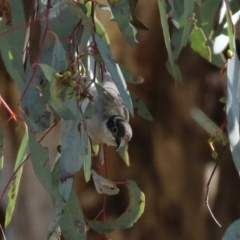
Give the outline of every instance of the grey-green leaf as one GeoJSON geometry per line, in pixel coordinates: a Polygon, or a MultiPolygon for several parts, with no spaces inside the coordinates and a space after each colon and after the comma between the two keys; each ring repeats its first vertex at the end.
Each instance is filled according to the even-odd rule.
{"type": "Polygon", "coordinates": [[[126,185],[128,188],[130,197],[129,204],[127,208],[124,213],[115,220],[110,222],[103,222],[95,220],[87,220],[88,225],[95,231],[104,233],[111,232],[117,229],[124,228],[128,228],[132,226],[139,218],[142,214],[144,210],[145,204],[145,197],[143,193],[140,190],[134,181],[128,181],[127,180],[126,185]]]}
{"type": "Polygon", "coordinates": [[[239,105],[240,85],[240,81],[239,83],[240,76],[240,72],[239,61],[236,50],[235,42],[235,38],[233,38],[233,45],[234,51],[232,59],[228,59],[227,72],[227,101],[226,106],[227,120],[227,124],[228,134],[231,152],[235,166],[238,172],[240,172],[240,158],[239,160],[240,152],[240,145],[239,122],[239,105]]]}
{"type": "Polygon", "coordinates": [[[60,220],[60,225],[63,235],[65,239],[74,240],[85,240],[86,238],[86,226],[83,213],[78,199],[74,191],[71,192],[70,198],[67,204],[62,217],[60,220]]]}
{"type": "Polygon", "coordinates": [[[97,43],[99,51],[114,81],[116,85],[123,100],[132,116],[134,115],[133,106],[132,102],[127,86],[120,68],[115,62],[113,59],[113,57],[109,48],[97,34],[95,34],[95,39],[97,43]]]}
{"type": "Polygon", "coordinates": [[[92,175],[95,186],[96,189],[99,194],[115,195],[119,193],[119,190],[114,182],[110,180],[105,178],[98,174],[97,173],[96,171],[92,170],[92,175]]]}
{"type": "Polygon", "coordinates": [[[239,240],[240,232],[240,219],[239,219],[235,221],[227,228],[227,229],[224,234],[222,240],[239,240]]]}
{"type": "Polygon", "coordinates": [[[131,24],[132,18],[130,8],[128,1],[129,0],[114,1],[108,0],[109,5],[111,9],[112,15],[114,16],[114,20],[116,21],[121,32],[126,40],[130,45],[134,47],[138,42],[136,39],[136,35],[137,31],[136,30],[131,24]]]}
{"type": "Polygon", "coordinates": [[[135,94],[131,92],[131,96],[133,103],[134,108],[137,112],[137,114],[147,120],[152,121],[153,119],[149,111],[145,105],[135,94]]]}

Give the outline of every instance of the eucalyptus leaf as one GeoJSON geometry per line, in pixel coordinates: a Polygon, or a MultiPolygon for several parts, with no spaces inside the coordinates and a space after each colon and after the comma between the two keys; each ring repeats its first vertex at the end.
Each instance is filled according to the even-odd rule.
{"type": "Polygon", "coordinates": [[[132,73],[124,66],[120,64],[119,65],[119,66],[126,82],[133,84],[140,84],[144,82],[144,80],[141,76],[135,77],[133,77],[132,73]]]}
{"type": "Polygon", "coordinates": [[[119,193],[119,190],[114,182],[110,180],[105,178],[98,174],[93,170],[92,171],[92,175],[95,187],[97,192],[100,194],[115,195],[119,193]]]}
{"type": "Polygon", "coordinates": [[[10,5],[11,9],[11,26],[8,25],[4,26],[1,22],[0,27],[0,45],[1,55],[6,69],[10,75],[15,81],[19,90],[22,90],[26,81],[23,63],[23,49],[26,33],[26,21],[24,7],[22,1],[9,0],[7,1],[10,5]]]}
{"type": "Polygon", "coordinates": [[[173,52],[172,50],[170,40],[169,42],[170,36],[169,27],[168,25],[166,8],[165,1],[161,0],[158,0],[158,3],[161,21],[163,31],[164,39],[168,54],[168,60],[166,64],[166,66],[169,72],[174,78],[176,81],[181,82],[182,82],[182,78],[181,73],[179,67],[175,64],[174,59],[173,52]]]}
{"type": "MultiPolygon", "coordinates": [[[[173,55],[174,59],[177,59],[183,47],[185,47],[188,42],[189,37],[192,27],[193,23],[192,25],[193,20],[192,18],[194,7],[195,2],[191,0],[184,0],[184,5],[183,7],[184,11],[180,18],[179,17],[178,21],[180,25],[180,28],[173,31],[172,38],[172,44],[174,48],[173,55]]],[[[174,1],[179,3],[182,1],[174,1]]]]}
{"type": "Polygon", "coordinates": [[[61,177],[62,181],[64,181],[69,178],[74,176],[75,172],[79,171],[83,163],[83,160],[79,159],[79,154],[84,150],[81,150],[80,145],[81,147],[81,137],[78,128],[81,121],[82,117],[81,113],[78,108],[77,102],[74,98],[72,99],[71,99],[66,102],[68,109],[72,109],[70,110],[77,116],[72,120],[65,120],[63,121],[62,130],[61,151],[61,160],[60,158],[61,166],[61,177]]]}
{"type": "Polygon", "coordinates": [[[61,72],[67,69],[68,63],[68,61],[66,56],[66,52],[63,47],[61,43],[57,37],[56,37],[54,46],[52,54],[52,60],[51,67],[52,67],[58,71],[56,72],[61,72]]]}
{"type": "Polygon", "coordinates": [[[3,158],[3,141],[4,143],[3,134],[3,130],[0,126],[0,175],[3,167],[4,156],[3,158]]]}
{"type": "Polygon", "coordinates": [[[83,158],[84,160],[83,167],[84,165],[84,174],[86,182],[88,182],[90,180],[91,174],[92,157],[91,154],[91,146],[89,138],[88,139],[87,135],[85,130],[85,138],[86,140],[84,142],[87,140],[87,145],[86,147],[86,143],[84,147],[85,147],[85,154],[83,158]]]}
{"type": "Polygon", "coordinates": [[[145,105],[135,94],[131,92],[131,96],[133,103],[134,108],[137,112],[137,114],[147,120],[152,121],[153,119],[149,111],[145,105]]]}
{"type": "Polygon", "coordinates": [[[33,134],[33,129],[30,128],[28,132],[29,140],[29,147],[30,155],[34,171],[39,180],[43,186],[49,193],[54,194],[54,190],[52,186],[52,182],[51,171],[49,162],[49,158],[48,149],[45,147],[41,146],[41,144],[36,141],[36,137],[34,133],[33,134]]]}
{"type": "Polygon", "coordinates": [[[111,232],[118,229],[131,227],[139,218],[142,214],[144,210],[145,204],[145,197],[143,193],[140,190],[134,181],[130,180],[126,182],[126,186],[128,187],[129,193],[129,204],[127,208],[124,213],[115,220],[110,222],[103,222],[95,220],[86,220],[90,228],[97,232],[106,233],[111,232]]]}
{"type": "Polygon", "coordinates": [[[13,213],[14,211],[18,193],[20,181],[22,174],[23,165],[21,164],[24,162],[26,155],[26,150],[28,142],[28,136],[26,131],[22,139],[21,144],[19,148],[15,164],[14,169],[14,171],[18,170],[17,171],[10,185],[10,190],[9,188],[8,195],[9,201],[6,209],[5,222],[5,226],[6,228],[9,224],[12,218],[13,213]]]}
{"type": "Polygon", "coordinates": [[[130,161],[128,151],[128,146],[126,143],[124,146],[120,147],[119,151],[118,151],[120,156],[124,161],[127,166],[130,166],[130,161]]]}
{"type": "Polygon", "coordinates": [[[131,24],[136,28],[140,30],[149,30],[149,27],[148,27],[143,23],[139,20],[137,16],[133,15],[132,17],[131,24]]]}
{"type": "Polygon", "coordinates": [[[198,54],[206,59],[210,62],[212,61],[211,58],[211,51],[210,47],[206,45],[206,40],[207,40],[202,29],[199,28],[195,26],[192,30],[192,31],[190,35],[191,46],[193,50],[197,52],[198,54]]]}
{"type": "Polygon", "coordinates": [[[47,110],[46,105],[50,99],[49,84],[46,80],[46,78],[39,65],[35,71],[32,69],[31,70],[27,76],[29,80],[33,83],[29,85],[26,92],[25,91],[24,96],[21,103],[21,107],[23,110],[25,114],[24,116],[27,121],[29,125],[27,126],[32,127],[37,131],[42,131],[50,127],[50,119],[51,115],[49,111],[47,110]]]}
{"type": "Polygon", "coordinates": [[[129,44],[134,47],[138,42],[136,39],[136,34],[137,32],[135,28],[131,25],[131,21],[132,19],[130,7],[128,1],[129,0],[114,1],[108,0],[109,5],[111,9],[112,15],[114,16],[114,20],[116,21],[121,32],[124,37],[129,44]]]}
{"type": "Polygon", "coordinates": [[[226,105],[227,121],[228,136],[229,138],[230,148],[234,163],[236,168],[239,173],[240,171],[240,158],[239,160],[240,152],[240,145],[239,122],[239,104],[240,86],[239,77],[240,79],[240,74],[239,61],[236,50],[235,40],[233,40],[232,45],[233,43],[233,48],[234,50],[232,59],[228,59],[227,70],[227,101],[226,105]]]}
{"type": "MultiPolygon", "coordinates": [[[[52,77],[50,84],[50,92],[51,98],[48,102],[49,104],[54,110],[57,114],[65,120],[70,120],[75,118],[74,114],[73,113],[61,99],[59,95],[57,89],[58,91],[57,84],[57,79],[54,77],[52,77]]],[[[75,100],[76,102],[76,99],[75,100]]]]}
{"type": "Polygon", "coordinates": [[[74,240],[86,240],[86,225],[81,207],[77,197],[74,191],[72,191],[68,202],[64,211],[63,215],[60,220],[60,227],[62,231],[63,235],[65,239],[74,240]]]}
{"type": "Polygon", "coordinates": [[[227,229],[224,234],[222,240],[239,240],[240,232],[240,219],[239,219],[235,221],[227,228],[227,229]]]}
{"type": "Polygon", "coordinates": [[[128,89],[127,91],[127,86],[122,73],[119,66],[117,65],[113,59],[113,57],[107,45],[105,45],[105,44],[99,36],[95,34],[95,39],[98,46],[99,51],[108,69],[116,85],[123,100],[132,116],[134,115],[133,106],[130,96],[128,89]]]}

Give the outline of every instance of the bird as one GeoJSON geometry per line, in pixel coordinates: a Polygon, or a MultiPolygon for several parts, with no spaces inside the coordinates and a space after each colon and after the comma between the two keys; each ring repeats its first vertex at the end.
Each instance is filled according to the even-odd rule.
{"type": "Polygon", "coordinates": [[[84,99],[81,106],[83,114],[86,109],[90,101],[91,101],[93,105],[93,109],[91,117],[85,119],[86,128],[88,135],[95,143],[104,144],[111,146],[116,146],[118,152],[120,147],[125,145],[131,140],[132,136],[132,129],[129,123],[129,112],[109,72],[107,71],[103,73],[103,81],[101,85],[97,89],[96,85],[88,80],[86,84],[86,77],[84,82],[85,88],[88,84],[87,91],[90,97],[84,99]]]}

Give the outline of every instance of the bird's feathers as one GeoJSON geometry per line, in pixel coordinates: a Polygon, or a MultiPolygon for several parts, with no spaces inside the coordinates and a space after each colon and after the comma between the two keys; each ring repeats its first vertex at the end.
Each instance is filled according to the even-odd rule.
{"type": "MultiPolygon", "coordinates": [[[[116,141],[120,136],[114,136],[113,132],[111,132],[112,129],[107,126],[107,122],[114,116],[123,120],[117,123],[117,128],[126,128],[125,135],[121,137],[123,141],[121,144],[123,144],[127,142],[131,139],[132,133],[131,127],[128,123],[129,117],[129,113],[110,74],[107,71],[104,75],[103,82],[101,85],[96,83],[91,85],[88,90],[93,99],[93,114],[91,118],[86,120],[86,125],[88,134],[95,142],[100,143],[104,143],[108,145],[116,145],[116,141]]],[[[90,100],[86,98],[82,103],[82,111],[84,112],[90,100]]]]}

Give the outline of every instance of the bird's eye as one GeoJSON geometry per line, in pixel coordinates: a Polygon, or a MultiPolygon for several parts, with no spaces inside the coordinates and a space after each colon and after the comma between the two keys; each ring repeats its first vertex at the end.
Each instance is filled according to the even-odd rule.
{"type": "Polygon", "coordinates": [[[115,134],[118,132],[118,128],[117,127],[113,127],[112,131],[114,135],[115,134]]]}

